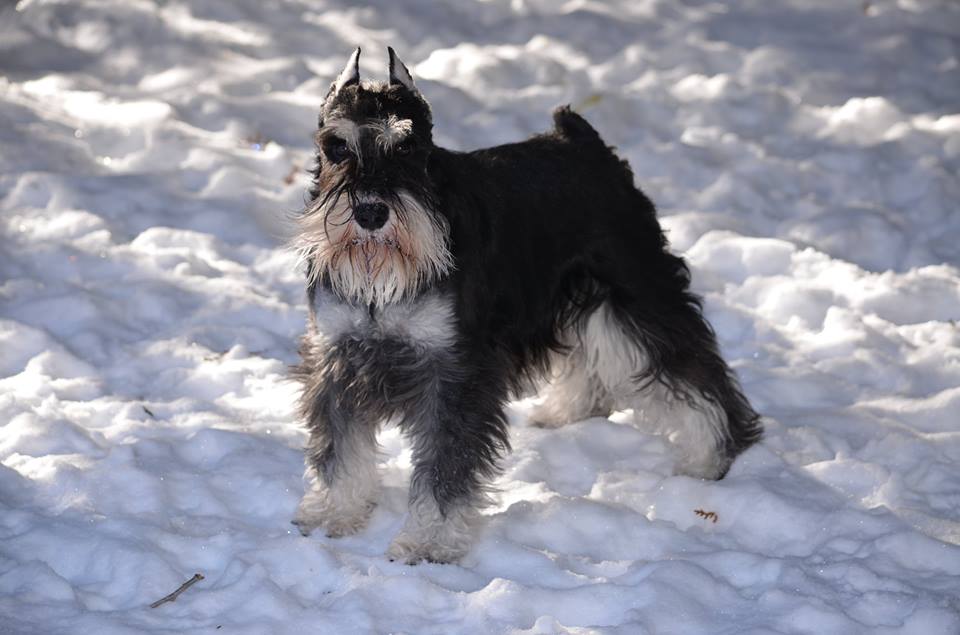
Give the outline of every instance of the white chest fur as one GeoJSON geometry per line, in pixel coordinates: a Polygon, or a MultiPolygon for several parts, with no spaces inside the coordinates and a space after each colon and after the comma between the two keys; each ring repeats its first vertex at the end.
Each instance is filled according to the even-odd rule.
{"type": "Polygon", "coordinates": [[[327,341],[334,341],[343,337],[383,339],[395,339],[407,342],[415,346],[429,348],[450,348],[456,336],[456,323],[451,299],[447,296],[437,293],[424,294],[410,301],[391,303],[377,309],[372,313],[368,308],[346,303],[329,291],[320,289],[317,293],[314,302],[315,317],[318,334],[327,341]]]}

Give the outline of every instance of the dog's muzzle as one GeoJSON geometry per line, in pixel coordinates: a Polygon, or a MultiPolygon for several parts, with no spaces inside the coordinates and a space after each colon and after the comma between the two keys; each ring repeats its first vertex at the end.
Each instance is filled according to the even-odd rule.
{"type": "Polygon", "coordinates": [[[353,215],[354,219],[359,226],[369,231],[373,231],[382,227],[386,222],[389,216],[389,209],[386,204],[379,202],[363,202],[353,206],[353,215]]]}

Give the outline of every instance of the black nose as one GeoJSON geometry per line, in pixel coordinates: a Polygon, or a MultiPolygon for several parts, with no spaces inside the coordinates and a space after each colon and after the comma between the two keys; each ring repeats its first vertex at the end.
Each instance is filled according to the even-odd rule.
{"type": "Polygon", "coordinates": [[[363,228],[371,231],[381,228],[386,222],[389,215],[389,208],[383,202],[364,202],[356,205],[353,209],[353,215],[356,222],[363,228]]]}

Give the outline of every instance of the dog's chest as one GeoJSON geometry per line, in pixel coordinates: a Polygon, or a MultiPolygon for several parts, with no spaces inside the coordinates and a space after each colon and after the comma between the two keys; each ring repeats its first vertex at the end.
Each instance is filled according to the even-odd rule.
{"type": "Polygon", "coordinates": [[[319,334],[330,343],[346,338],[354,340],[387,341],[404,344],[417,349],[449,349],[456,336],[456,327],[452,302],[448,296],[438,293],[424,294],[408,301],[389,304],[372,309],[344,302],[331,292],[320,289],[316,295],[313,305],[314,320],[319,334]]]}

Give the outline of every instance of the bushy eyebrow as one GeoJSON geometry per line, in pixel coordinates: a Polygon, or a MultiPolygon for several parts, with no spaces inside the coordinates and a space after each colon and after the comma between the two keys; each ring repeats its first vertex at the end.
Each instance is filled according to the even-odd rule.
{"type": "Polygon", "coordinates": [[[331,134],[336,136],[344,140],[349,148],[356,156],[360,157],[360,129],[355,122],[349,119],[339,118],[325,122],[324,126],[320,133],[321,137],[325,137],[331,134]]]}
{"type": "Polygon", "coordinates": [[[390,150],[398,143],[412,134],[413,130],[413,123],[411,119],[402,119],[390,114],[387,118],[375,120],[359,125],[355,121],[345,118],[336,118],[325,122],[323,127],[317,134],[317,139],[321,144],[324,139],[334,136],[344,140],[352,154],[356,157],[357,162],[362,165],[362,157],[360,139],[363,128],[375,133],[377,146],[384,151],[390,150]]]}
{"type": "Polygon", "coordinates": [[[413,123],[411,119],[401,119],[391,114],[386,119],[373,121],[363,126],[376,131],[377,135],[377,143],[382,149],[387,150],[391,148],[412,133],[413,123]]]}

